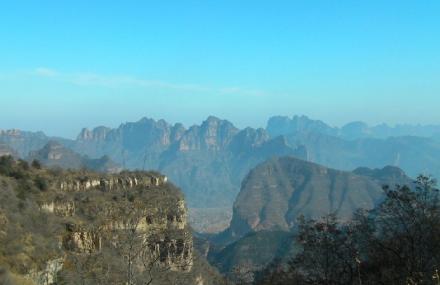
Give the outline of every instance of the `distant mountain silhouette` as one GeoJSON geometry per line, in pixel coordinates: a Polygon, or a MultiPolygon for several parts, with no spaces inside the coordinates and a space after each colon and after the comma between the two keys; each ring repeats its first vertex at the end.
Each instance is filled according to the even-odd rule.
{"type": "Polygon", "coordinates": [[[31,152],[27,159],[30,161],[36,160],[49,167],[59,167],[65,169],[81,169],[83,168],[100,172],[114,173],[121,170],[108,156],[104,156],[99,159],[91,159],[85,156],[83,156],[63,146],[62,144],[55,141],[49,141],[41,150],[31,152]]]}
{"type": "Polygon", "coordinates": [[[23,158],[28,156],[29,152],[40,149],[51,139],[42,132],[30,132],[14,129],[10,130],[0,130],[0,143],[8,146],[14,150],[19,156],[23,158]]]}
{"type": "Polygon", "coordinates": [[[428,138],[440,135],[440,125],[420,125],[400,124],[393,127],[386,124],[381,124],[374,126],[368,126],[365,122],[359,121],[351,122],[340,128],[331,126],[319,120],[315,120],[311,119],[306,116],[294,116],[290,118],[286,116],[273,116],[268,121],[267,128],[266,128],[271,136],[288,135],[299,133],[307,133],[311,132],[334,136],[346,139],[377,138],[385,139],[392,137],[411,136],[426,137],[428,138]]]}

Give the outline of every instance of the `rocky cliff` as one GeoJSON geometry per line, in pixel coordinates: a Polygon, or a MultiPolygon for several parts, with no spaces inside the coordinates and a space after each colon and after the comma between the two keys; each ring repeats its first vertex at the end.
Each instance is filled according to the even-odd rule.
{"type": "Polygon", "coordinates": [[[2,157],[0,163],[0,264],[10,268],[11,272],[31,280],[37,284],[143,284],[150,279],[153,284],[168,284],[173,281],[182,284],[216,284],[221,281],[218,276],[193,250],[193,238],[187,223],[187,212],[183,196],[179,190],[167,181],[167,177],[155,172],[122,172],[118,174],[103,174],[87,171],[74,171],[52,170],[30,167],[25,161],[15,161],[9,157],[2,157]]]}

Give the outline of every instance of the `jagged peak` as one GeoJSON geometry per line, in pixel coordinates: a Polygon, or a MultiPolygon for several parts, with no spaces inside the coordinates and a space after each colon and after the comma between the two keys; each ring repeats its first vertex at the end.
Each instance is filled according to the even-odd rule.
{"type": "Polygon", "coordinates": [[[217,122],[222,121],[221,119],[215,116],[211,115],[210,116],[209,115],[205,121],[208,122],[217,122]]]}
{"type": "Polygon", "coordinates": [[[80,133],[77,137],[77,140],[81,140],[84,141],[88,140],[105,139],[105,138],[107,135],[112,129],[108,127],[104,126],[99,126],[94,128],[91,130],[87,128],[83,128],[80,133]]]}
{"type": "Polygon", "coordinates": [[[236,127],[229,121],[224,119],[217,118],[219,117],[214,116],[210,115],[212,116],[208,116],[208,118],[202,122],[201,126],[212,125],[228,125],[234,128],[236,127]]]}
{"type": "MultiPolygon", "coordinates": [[[[162,119],[156,120],[152,118],[146,117],[142,117],[141,119],[134,123],[144,124],[146,123],[151,124],[155,124],[159,125],[168,126],[170,125],[166,120],[162,119]]],[[[126,124],[130,124],[128,121],[126,124]]]]}

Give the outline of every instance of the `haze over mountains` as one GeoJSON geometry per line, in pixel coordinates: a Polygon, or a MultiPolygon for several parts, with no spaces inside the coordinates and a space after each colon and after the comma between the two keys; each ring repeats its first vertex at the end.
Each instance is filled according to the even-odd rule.
{"type": "Polygon", "coordinates": [[[423,125],[399,124],[393,127],[384,123],[374,126],[370,126],[364,122],[360,121],[351,122],[341,127],[333,127],[319,120],[312,120],[305,116],[294,116],[290,118],[286,116],[274,116],[269,119],[266,130],[273,136],[311,132],[315,132],[342,138],[347,139],[372,138],[385,138],[401,136],[410,136],[431,137],[440,135],[440,125],[423,125]]]}
{"type": "Polygon", "coordinates": [[[294,243],[293,238],[298,228],[298,220],[302,215],[306,219],[318,219],[329,214],[335,214],[340,221],[349,221],[358,209],[371,210],[386,197],[381,186],[413,185],[412,181],[400,168],[388,166],[381,169],[359,168],[351,172],[336,170],[292,157],[279,157],[269,159],[251,170],[244,180],[239,194],[234,204],[234,210],[230,228],[210,239],[213,245],[208,255],[212,264],[218,264],[219,269],[226,275],[236,267],[248,267],[258,271],[275,259],[280,259],[292,257],[300,246],[294,243]]]}
{"type": "Polygon", "coordinates": [[[29,155],[26,159],[30,161],[36,160],[49,167],[59,167],[65,169],[88,169],[103,173],[116,173],[122,170],[122,168],[112,161],[106,154],[100,158],[92,159],[86,156],[81,155],[67,148],[62,144],[56,141],[49,141],[43,148],[37,151],[31,151],[29,155]]]}
{"type": "Polygon", "coordinates": [[[214,232],[221,232],[206,240],[202,238],[196,242],[200,251],[226,275],[236,267],[249,263],[252,270],[262,269],[276,258],[288,258],[294,255],[299,246],[291,241],[299,217],[316,218],[334,212],[340,220],[349,220],[358,208],[372,209],[384,198],[382,185],[411,185],[413,177],[425,172],[440,178],[440,127],[426,126],[369,127],[361,123],[351,123],[341,128],[332,127],[320,121],[312,120],[306,117],[274,117],[269,120],[266,129],[236,128],[231,122],[211,116],[200,124],[187,128],[180,124],[170,124],[165,121],[144,118],[136,122],[122,124],[117,128],[98,127],[91,130],[83,129],[75,140],[47,136],[41,132],[35,133],[12,130],[0,132],[0,153],[21,157],[30,161],[36,159],[46,165],[67,168],[86,168],[101,172],[117,172],[122,169],[159,170],[184,191],[186,204],[193,209],[192,225],[195,229],[210,228],[214,232]],[[207,213],[218,216],[219,211],[226,211],[234,206],[231,224],[226,218],[215,221],[207,213]]]}
{"type": "Polygon", "coordinates": [[[332,127],[320,121],[312,120],[304,116],[284,117],[274,117],[269,120],[266,129],[238,129],[231,122],[211,116],[199,125],[195,125],[187,128],[180,124],[170,124],[163,120],[156,120],[144,118],[136,122],[122,124],[117,128],[98,127],[91,130],[83,129],[75,140],[48,137],[41,132],[33,133],[14,130],[0,132],[0,143],[9,147],[23,157],[28,157],[30,152],[40,150],[51,140],[56,141],[81,155],[94,159],[107,155],[114,162],[124,168],[136,169],[156,169],[167,175],[183,189],[190,207],[202,208],[219,207],[230,207],[239,191],[241,182],[251,168],[271,157],[289,155],[337,169],[350,171],[358,167],[381,168],[388,165],[400,167],[410,176],[414,177],[421,173],[428,173],[440,178],[440,126],[401,125],[394,127],[383,125],[371,127],[359,122],[351,123],[341,128],[332,127]]]}

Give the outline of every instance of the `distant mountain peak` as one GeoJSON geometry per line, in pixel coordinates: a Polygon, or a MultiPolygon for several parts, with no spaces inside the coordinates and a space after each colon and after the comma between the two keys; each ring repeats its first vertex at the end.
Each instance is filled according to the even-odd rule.
{"type": "Polygon", "coordinates": [[[236,129],[236,128],[233,124],[233,123],[227,120],[221,119],[217,117],[213,116],[209,116],[206,120],[202,122],[201,126],[202,128],[210,126],[210,127],[219,126],[228,127],[232,129],[236,129]]]}
{"type": "Polygon", "coordinates": [[[221,119],[215,116],[211,115],[210,116],[209,115],[205,121],[208,122],[218,122],[222,121],[221,119]]]}
{"type": "Polygon", "coordinates": [[[284,116],[277,116],[271,117],[268,121],[266,129],[273,138],[280,135],[285,135],[299,133],[303,133],[316,132],[325,134],[330,135],[336,135],[338,130],[330,126],[319,120],[313,120],[308,117],[304,115],[298,116],[296,115],[291,118],[284,116]]]}
{"type": "Polygon", "coordinates": [[[107,136],[107,135],[111,130],[110,128],[103,126],[99,126],[92,129],[94,130],[90,130],[87,128],[83,128],[80,133],[77,137],[77,140],[82,141],[105,140],[107,136]]]}

